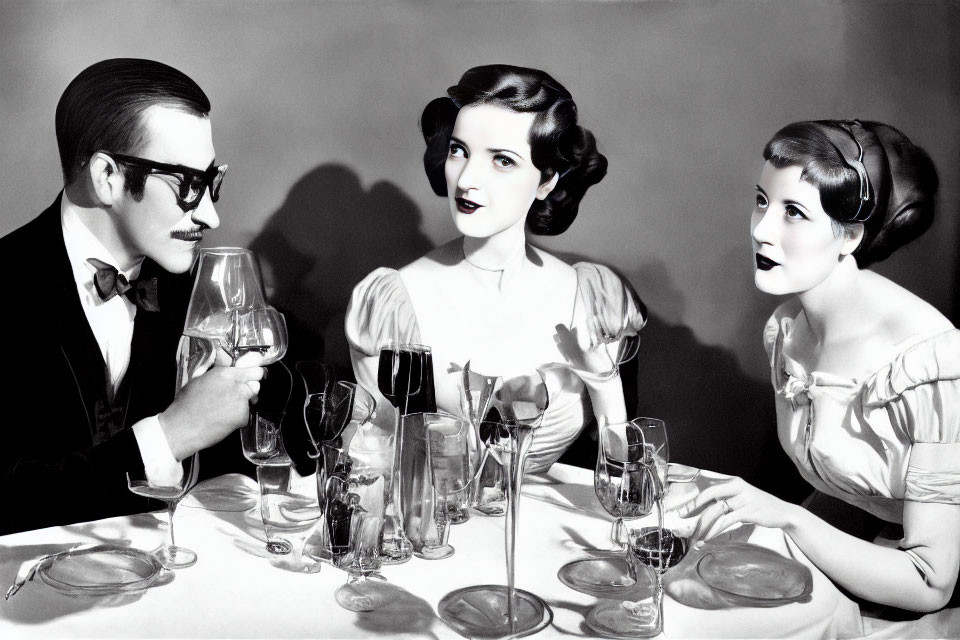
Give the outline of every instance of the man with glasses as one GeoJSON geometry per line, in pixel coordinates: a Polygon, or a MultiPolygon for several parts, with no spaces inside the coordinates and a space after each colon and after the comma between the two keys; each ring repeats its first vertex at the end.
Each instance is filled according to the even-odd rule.
{"type": "Polygon", "coordinates": [[[142,467],[160,485],[176,482],[182,458],[212,446],[211,455],[204,453],[204,475],[238,468],[229,457],[241,458],[239,443],[220,441],[247,420],[249,401],[256,398],[262,367],[214,367],[190,381],[175,398],[177,348],[192,282],[188,273],[205,230],[220,226],[214,205],[227,167],[216,163],[206,94],[188,76],[166,65],[148,60],[116,59],[99,62],[82,71],[65,89],[56,110],[56,131],[65,187],[52,205],[31,222],[0,239],[0,262],[8,286],[0,323],[6,355],[0,439],[0,534],[147,510],[149,503],[127,491],[126,472],[142,467]]]}

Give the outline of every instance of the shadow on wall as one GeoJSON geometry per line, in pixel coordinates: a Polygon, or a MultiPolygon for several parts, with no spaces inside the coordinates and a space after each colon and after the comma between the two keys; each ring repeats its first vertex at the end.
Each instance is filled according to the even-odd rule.
{"type": "MultiPolygon", "coordinates": [[[[324,164],[312,169],[294,184],[282,206],[268,219],[261,232],[250,244],[262,266],[268,298],[286,316],[290,347],[284,361],[290,369],[300,360],[320,360],[333,365],[339,380],[354,380],[343,324],[353,287],[371,271],[380,266],[400,267],[428,252],[434,245],[420,230],[422,216],[416,204],[395,185],[382,180],[365,189],[355,171],[340,164],[324,164]]],[[[313,472],[314,463],[306,457],[306,432],[301,410],[306,392],[296,372],[283,424],[284,441],[301,474],[313,472]]]]}
{"type": "MultiPolygon", "coordinates": [[[[682,317],[683,295],[673,285],[665,265],[651,262],[625,276],[648,306],[649,316],[647,324],[641,332],[641,342],[636,362],[636,415],[662,418],[667,424],[672,461],[739,476],[751,483],[784,499],[799,503],[811,491],[782,449],[777,439],[774,394],[768,380],[751,377],[741,367],[734,351],[700,342],[689,327],[669,321],[665,317],[682,317]],[[658,311],[654,299],[662,306],[658,311]]],[[[584,433],[578,443],[578,461],[564,460],[584,466],[592,466],[597,446],[589,442],[590,434],[584,433]]],[[[742,313],[742,309],[732,301],[730,308],[717,313],[742,313]]],[[[571,263],[585,258],[568,254],[561,257],[571,263]]],[[[762,319],[756,328],[756,340],[760,344],[762,319]]]]}
{"type": "Polygon", "coordinates": [[[352,379],[352,371],[343,330],[343,319],[354,286],[371,271],[382,266],[398,268],[432,250],[433,244],[420,230],[422,216],[416,204],[394,184],[382,180],[365,189],[355,171],[341,164],[325,164],[315,167],[294,184],[282,206],[268,219],[261,232],[250,244],[260,259],[270,300],[285,314],[290,334],[290,349],[285,361],[291,364],[303,359],[321,359],[335,366],[341,379],[352,379]]]}

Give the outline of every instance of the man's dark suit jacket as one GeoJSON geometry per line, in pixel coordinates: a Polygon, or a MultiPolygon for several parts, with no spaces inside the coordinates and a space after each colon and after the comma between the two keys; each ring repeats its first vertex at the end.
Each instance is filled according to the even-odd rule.
{"type": "MultiPolygon", "coordinates": [[[[83,521],[159,508],[163,504],[136,496],[127,490],[126,471],[143,466],[131,426],[141,419],[162,412],[174,398],[176,380],[176,350],[183,326],[192,280],[189,274],[172,275],[145,258],[141,277],[157,276],[160,312],[137,310],[129,368],[114,398],[108,398],[105,365],[97,343],[84,314],[63,239],[59,198],[40,216],[0,240],[0,268],[4,285],[0,332],[5,372],[0,390],[0,534],[83,521]]],[[[205,478],[229,470],[250,472],[242,458],[239,438],[231,437],[201,454],[201,473],[205,478]]]]}

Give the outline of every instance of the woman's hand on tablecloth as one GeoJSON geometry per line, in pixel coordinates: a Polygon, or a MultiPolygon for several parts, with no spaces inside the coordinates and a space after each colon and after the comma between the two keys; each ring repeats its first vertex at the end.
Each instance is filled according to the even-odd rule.
{"type": "Polygon", "coordinates": [[[687,526],[683,528],[689,532],[691,545],[712,538],[738,523],[753,524],[774,528],[786,528],[792,521],[791,512],[800,507],[782,500],[755,487],[738,477],[731,476],[704,489],[686,501],[670,506],[670,510],[675,512],[687,526]]]}

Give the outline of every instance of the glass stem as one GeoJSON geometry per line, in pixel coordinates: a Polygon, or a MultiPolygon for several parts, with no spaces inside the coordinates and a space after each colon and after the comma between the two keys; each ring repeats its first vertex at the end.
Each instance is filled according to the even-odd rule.
{"type": "Polygon", "coordinates": [[[511,634],[516,633],[515,600],[515,543],[516,527],[518,514],[519,490],[522,477],[518,476],[515,463],[517,459],[515,455],[511,457],[507,481],[507,498],[508,506],[506,516],[506,525],[507,533],[505,541],[507,572],[507,611],[511,634]]]}
{"type": "Polygon", "coordinates": [[[171,501],[167,503],[168,511],[169,533],[169,546],[171,550],[175,549],[174,522],[174,514],[178,504],[178,501],[171,501]]]}

